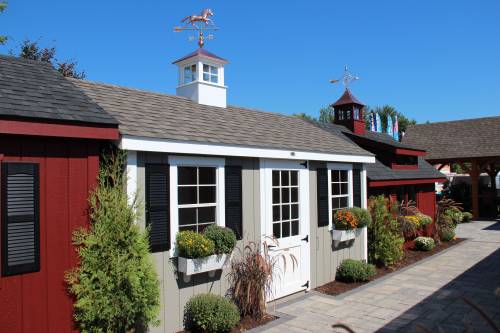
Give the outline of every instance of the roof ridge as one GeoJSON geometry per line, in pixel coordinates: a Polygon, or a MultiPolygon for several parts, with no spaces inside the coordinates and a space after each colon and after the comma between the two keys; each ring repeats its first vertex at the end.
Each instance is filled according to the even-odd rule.
{"type": "Polygon", "coordinates": [[[410,125],[409,124],[408,128],[415,127],[429,126],[432,125],[439,124],[454,123],[471,121],[489,119],[495,119],[500,118],[500,116],[483,116],[485,117],[472,118],[460,119],[445,121],[439,121],[426,123],[410,125]]]}
{"type": "Polygon", "coordinates": [[[0,53],[0,58],[3,58],[7,60],[14,60],[14,61],[30,63],[35,64],[40,64],[44,66],[49,66],[53,69],[55,70],[56,69],[52,67],[51,63],[39,60],[37,60],[29,59],[13,55],[1,54],[0,53]]]}
{"type": "MultiPolygon", "coordinates": [[[[75,82],[93,85],[104,86],[104,87],[115,88],[133,91],[145,93],[174,98],[176,98],[190,102],[197,103],[186,97],[162,92],[157,92],[145,89],[131,87],[119,85],[111,83],[107,83],[93,80],[70,78],[72,77],[66,77],[66,79],[75,82]]],[[[304,120],[300,118],[293,115],[284,114],[279,112],[263,110],[255,108],[249,107],[240,106],[231,104],[228,104],[226,109],[230,107],[236,109],[242,109],[246,111],[275,115],[288,118],[295,119],[304,120]]],[[[207,107],[222,108],[216,106],[204,105],[207,107]]]]}

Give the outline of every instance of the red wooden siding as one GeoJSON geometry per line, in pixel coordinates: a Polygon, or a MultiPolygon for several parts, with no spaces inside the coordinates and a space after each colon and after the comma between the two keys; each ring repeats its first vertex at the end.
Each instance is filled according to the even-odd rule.
{"type": "Polygon", "coordinates": [[[99,160],[99,142],[90,140],[46,138],[37,137],[0,135],[0,159],[4,161],[30,161],[39,163],[40,169],[40,272],[4,277],[0,276],[0,331],[12,333],[31,332],[75,332],[72,319],[72,301],[67,294],[64,279],[64,272],[75,265],[77,261],[71,241],[72,231],[78,227],[87,225],[87,199],[89,191],[95,187],[99,160]]]}

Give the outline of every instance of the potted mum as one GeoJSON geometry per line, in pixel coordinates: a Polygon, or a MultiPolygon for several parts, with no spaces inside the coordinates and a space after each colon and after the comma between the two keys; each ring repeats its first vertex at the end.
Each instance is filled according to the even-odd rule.
{"type": "Polygon", "coordinates": [[[188,278],[192,275],[201,273],[208,272],[210,276],[214,276],[216,270],[222,269],[226,265],[231,254],[236,244],[236,238],[232,230],[228,228],[220,227],[215,225],[211,225],[206,228],[203,234],[192,231],[182,231],[177,234],[176,238],[176,242],[178,254],[178,271],[184,273],[188,278]]]}
{"type": "Polygon", "coordinates": [[[358,224],[358,219],[356,215],[348,209],[343,209],[336,212],[333,217],[333,224],[334,228],[332,231],[332,239],[334,240],[334,244],[337,245],[338,243],[348,241],[354,239],[356,236],[355,232],[357,228],[358,224]]]}

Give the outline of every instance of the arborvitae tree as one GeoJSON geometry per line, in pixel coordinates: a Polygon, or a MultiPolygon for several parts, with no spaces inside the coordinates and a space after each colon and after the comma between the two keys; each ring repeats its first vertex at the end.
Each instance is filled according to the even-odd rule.
{"type": "Polygon", "coordinates": [[[143,231],[135,222],[140,208],[136,199],[129,205],[125,185],[126,177],[123,170],[125,154],[119,151],[104,154],[101,162],[98,186],[91,194],[89,200],[91,225],[75,231],[73,238],[79,258],[79,265],[65,274],[70,292],[75,298],[74,309],[74,318],[81,332],[119,333],[143,329],[148,326],[158,324],[157,317],[160,307],[160,294],[158,278],[149,248],[147,229],[143,231]]]}

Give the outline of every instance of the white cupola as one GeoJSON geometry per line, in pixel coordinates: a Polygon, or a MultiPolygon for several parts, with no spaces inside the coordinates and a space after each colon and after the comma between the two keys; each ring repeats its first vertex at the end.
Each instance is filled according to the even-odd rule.
{"type": "Polygon", "coordinates": [[[215,106],[225,108],[227,104],[226,93],[227,88],[224,84],[224,66],[228,61],[213,54],[201,48],[172,63],[178,66],[179,74],[178,84],[176,91],[176,95],[186,97],[200,104],[215,106]]]}

